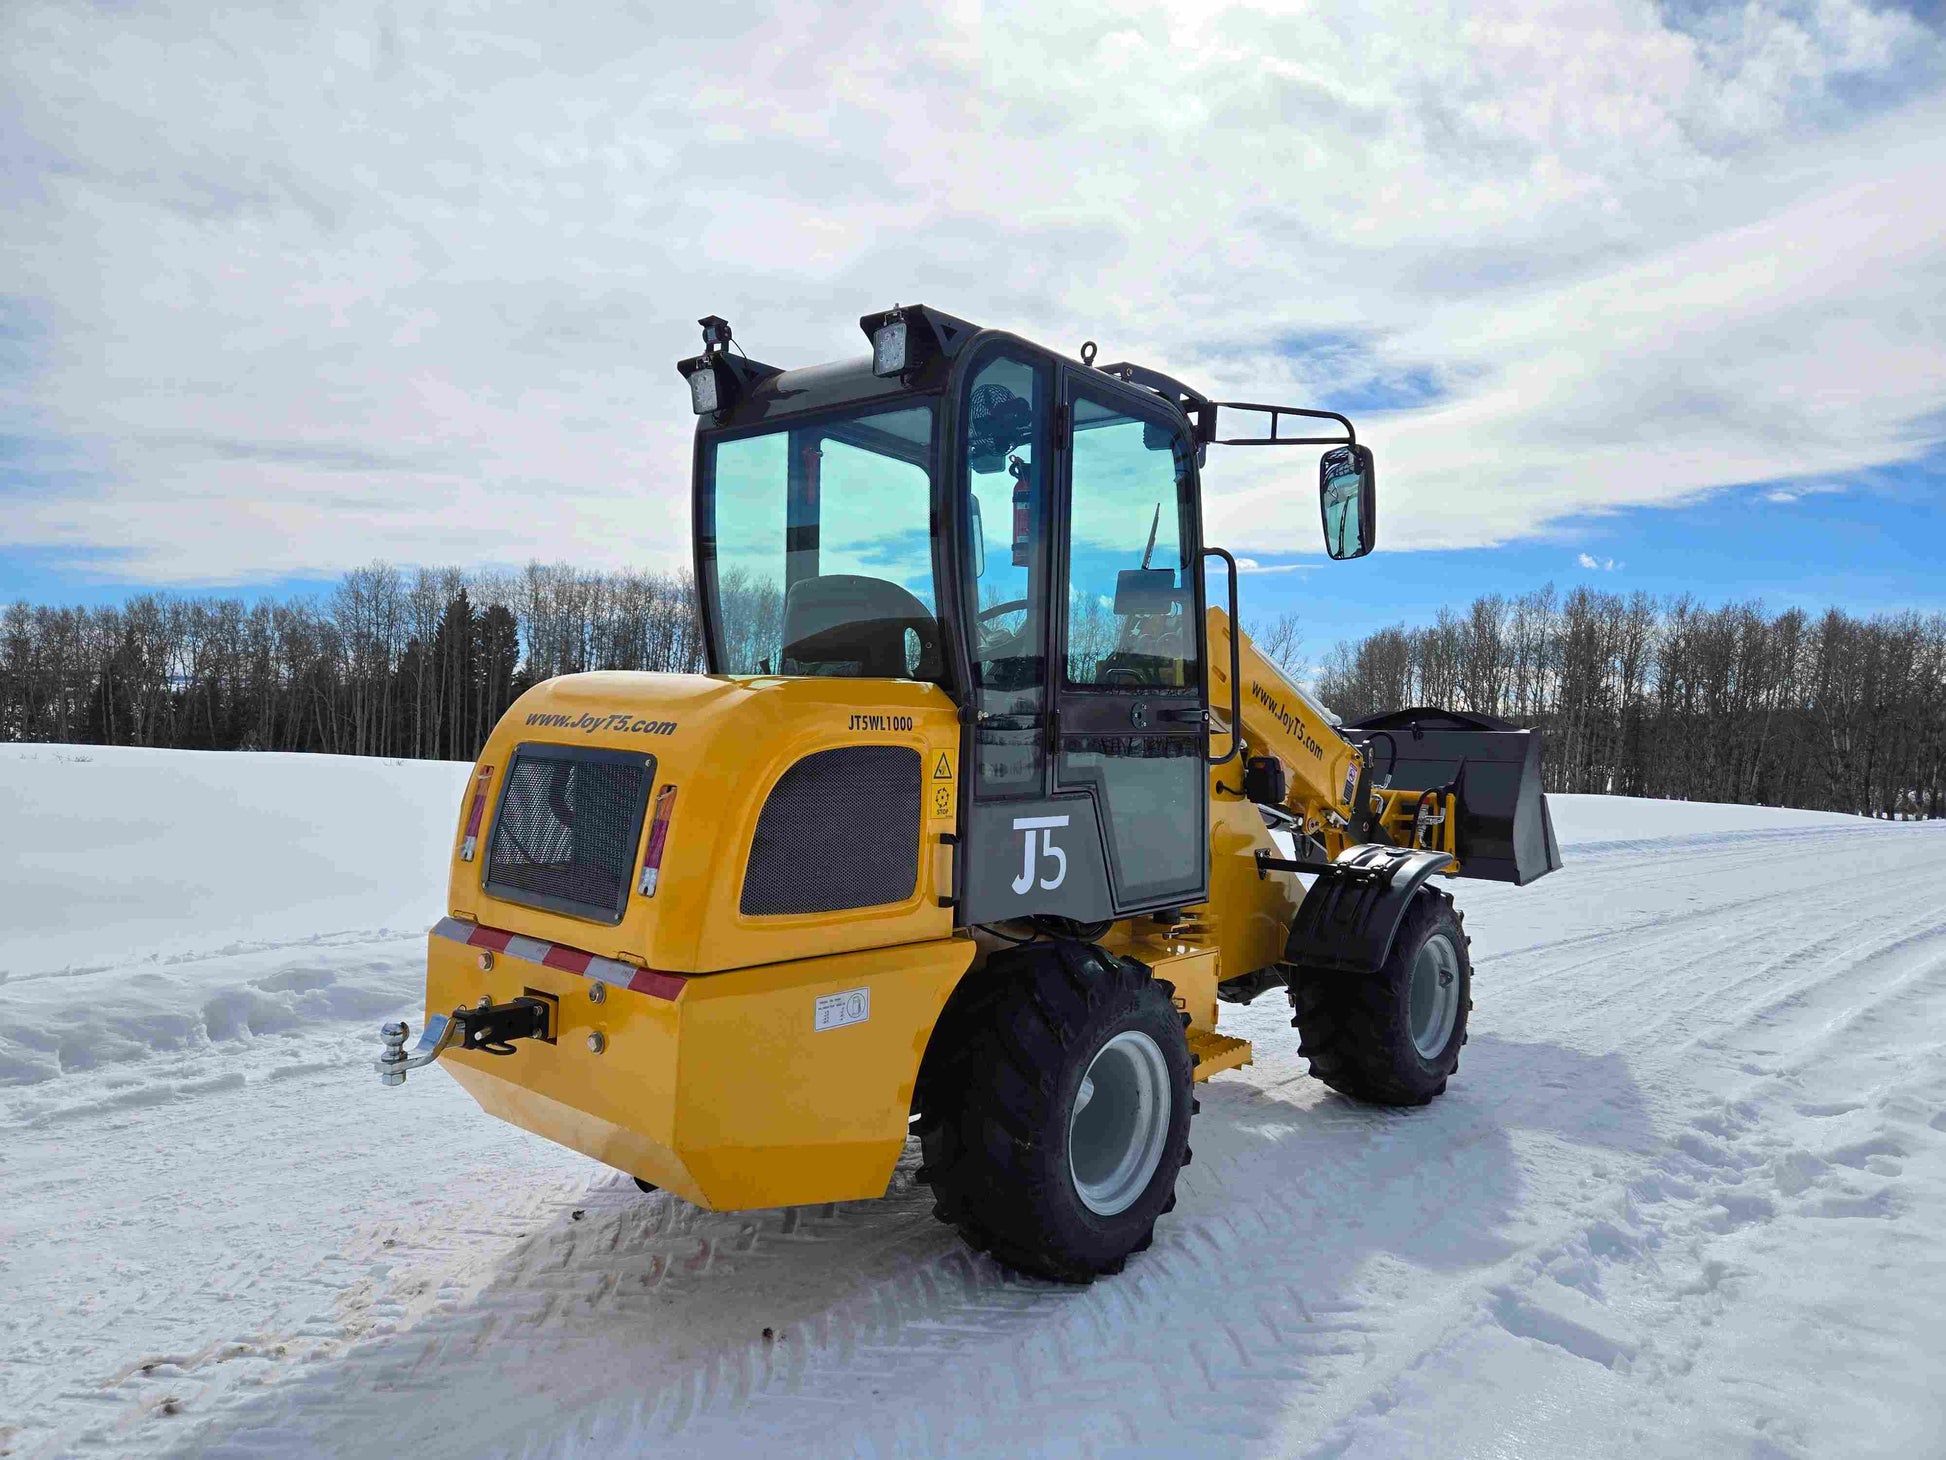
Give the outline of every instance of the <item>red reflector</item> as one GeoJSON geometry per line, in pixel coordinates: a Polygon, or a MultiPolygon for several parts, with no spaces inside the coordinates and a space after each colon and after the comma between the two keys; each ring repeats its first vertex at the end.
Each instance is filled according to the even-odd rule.
{"type": "Polygon", "coordinates": [[[470,862],[474,859],[479,831],[486,801],[487,789],[493,769],[490,765],[482,765],[476,775],[471,802],[463,836],[460,852],[461,860],[470,862]]]}
{"type": "Polygon", "coordinates": [[[661,864],[677,788],[671,784],[664,784],[657,794],[652,822],[646,844],[638,890],[644,896],[653,897],[657,889],[661,864]]]}

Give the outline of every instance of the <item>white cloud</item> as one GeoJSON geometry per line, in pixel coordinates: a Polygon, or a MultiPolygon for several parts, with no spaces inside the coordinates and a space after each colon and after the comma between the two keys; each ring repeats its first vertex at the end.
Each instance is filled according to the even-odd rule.
{"type": "Polygon", "coordinates": [[[1608,572],[1617,571],[1625,565],[1612,558],[1599,558],[1582,551],[1577,558],[1578,565],[1585,570],[1608,572]]]}
{"type": "MultiPolygon", "coordinates": [[[[164,582],[332,569],[378,556],[438,563],[564,556],[595,564],[685,559],[688,414],[671,361],[693,350],[695,317],[726,313],[756,356],[789,365],[862,353],[859,313],[916,298],[1071,349],[1086,337],[1243,398],[1302,400],[1347,382],[1437,393],[1430,405],[1360,420],[1380,458],[1384,547],[1475,546],[1542,532],[1562,517],[1677,500],[1725,484],[1830,476],[1915,454],[1937,441],[1946,392],[1946,208],[1936,184],[1945,116],[1936,36],[1899,12],[1844,0],[1726,10],[1692,33],[1627,0],[1486,14],[1341,4],[1169,13],[1131,5],[832,7],[763,19],[715,6],[636,19],[607,14],[335,7],[313,19],[10,5],[0,23],[0,144],[5,150],[0,408],[59,470],[7,498],[10,543],[125,551],[130,573],[164,582]],[[1844,111],[1856,94],[1910,97],[1874,121],[1844,111]]],[[[1218,450],[1210,468],[1212,536],[1262,557],[1316,549],[1312,458],[1218,450]]]]}

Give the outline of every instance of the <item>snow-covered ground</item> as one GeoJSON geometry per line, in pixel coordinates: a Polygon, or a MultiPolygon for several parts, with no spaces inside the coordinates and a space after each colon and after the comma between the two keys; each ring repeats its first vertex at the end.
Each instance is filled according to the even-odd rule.
{"type": "Polygon", "coordinates": [[[1567,868],[1529,889],[1458,883],[1477,963],[1473,1039],[1447,1097],[1421,1112],[1360,1108],[1308,1080],[1280,1003],[1225,1012],[1259,1062],[1204,1089],[1179,1207],[1122,1277],[1079,1290],[1020,1280],[958,1246],[904,1166],[884,1202],[708,1215],[485,1117],[437,1071],[384,1091],[369,1068],[378,1020],[415,1014],[424,926],[439,912],[464,766],[0,745],[0,1454],[1118,1454],[1800,1456],[1946,1454],[1946,827],[1739,807],[1555,797],[1567,868]]]}

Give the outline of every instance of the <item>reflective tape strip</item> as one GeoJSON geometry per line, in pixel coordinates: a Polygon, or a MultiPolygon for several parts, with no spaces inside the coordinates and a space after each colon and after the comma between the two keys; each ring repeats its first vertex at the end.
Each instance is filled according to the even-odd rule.
{"type": "Polygon", "coordinates": [[[564,971],[579,974],[587,974],[593,956],[587,953],[553,944],[541,959],[542,965],[564,971]]]}
{"type": "Polygon", "coordinates": [[[541,940],[516,935],[509,937],[505,946],[505,951],[509,956],[526,961],[538,963],[544,962],[554,946],[541,940]]]}
{"type": "Polygon", "coordinates": [[[682,977],[643,968],[632,968],[626,986],[633,991],[642,992],[664,1000],[674,1000],[681,992],[685,981],[682,977]]]}
{"type": "Polygon", "coordinates": [[[686,981],[684,976],[647,969],[623,961],[601,957],[587,952],[449,917],[442,919],[430,930],[432,936],[497,952],[525,961],[609,983],[671,1002],[679,996],[686,981]]]}

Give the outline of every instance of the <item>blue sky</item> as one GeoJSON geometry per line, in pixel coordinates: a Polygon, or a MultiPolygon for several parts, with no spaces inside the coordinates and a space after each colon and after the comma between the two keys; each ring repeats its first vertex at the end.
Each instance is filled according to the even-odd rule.
{"type": "Polygon", "coordinates": [[[1367,559],[1348,563],[1289,558],[1301,568],[1245,575],[1241,593],[1246,617],[1273,618],[1286,611],[1299,614],[1305,650],[1316,657],[1338,641],[1396,623],[1428,622],[1443,605],[1459,609],[1485,592],[1514,596],[1553,583],[1562,594],[1580,585],[1604,592],[1693,596],[1707,603],[1758,599],[1771,609],[1840,607],[1854,614],[1946,611],[1946,461],[1934,460],[1871,473],[1869,482],[1780,502],[1773,486],[1724,491],[1693,505],[1627,511],[1559,526],[1557,536],[1487,548],[1388,553],[1383,546],[1367,559]]]}
{"type": "Polygon", "coordinates": [[[209,19],[203,8],[20,3],[0,19],[0,597],[104,602],[138,591],[318,592],[358,563],[488,566],[540,559],[661,568],[685,562],[688,410],[672,361],[693,351],[697,316],[725,313],[755,356],[791,366],[860,353],[859,314],[915,298],[1064,347],[1153,363],[1222,396],[1351,410],[1380,461],[1381,552],[1350,566],[1316,556],[1315,460],[1299,453],[1217,454],[1209,470],[1209,536],[1251,559],[1245,613],[1301,612],[1307,646],[1542,582],[1870,610],[1943,607],[1934,557],[1946,478],[1946,56],[1937,7],[1826,0],[1433,9],[1403,0],[1174,8],[1142,3],[928,7],[582,9],[569,27],[540,7],[335,2],[209,19]]]}

